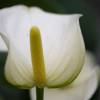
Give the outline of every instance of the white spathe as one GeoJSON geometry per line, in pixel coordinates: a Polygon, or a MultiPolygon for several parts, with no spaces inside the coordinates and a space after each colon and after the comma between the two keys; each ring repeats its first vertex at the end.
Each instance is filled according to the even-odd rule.
{"type": "MultiPolygon", "coordinates": [[[[7,80],[14,85],[24,88],[29,88],[33,87],[35,83],[34,80],[34,75],[32,66],[31,62],[30,43],[30,30],[32,26],[36,26],[40,29],[42,41],[44,57],[46,74],[46,86],[49,87],[57,87],[61,85],[65,85],[69,84],[72,80],[74,80],[81,70],[84,63],[84,59],[85,51],[84,44],[79,24],[79,19],[81,15],[77,14],[68,15],[49,13],[44,11],[39,8],[35,7],[29,8],[25,6],[15,6],[13,7],[7,8],[0,10],[0,34],[2,38],[5,42],[7,46],[8,50],[8,55],[5,67],[5,75],[7,80]]],[[[0,44],[1,46],[4,44],[0,44]]]]}
{"type": "MultiPolygon", "coordinates": [[[[81,72],[78,77],[73,83],[66,87],[62,88],[55,89],[51,89],[45,88],[44,91],[44,100],[90,100],[91,97],[95,91],[98,85],[99,79],[98,80],[98,76],[97,74],[99,69],[98,68],[100,67],[97,67],[94,56],[89,52],[88,52],[86,56],[85,64],[82,71],[81,72]]],[[[36,97],[35,88],[32,88],[30,92],[31,100],[36,100],[36,97]]]]}

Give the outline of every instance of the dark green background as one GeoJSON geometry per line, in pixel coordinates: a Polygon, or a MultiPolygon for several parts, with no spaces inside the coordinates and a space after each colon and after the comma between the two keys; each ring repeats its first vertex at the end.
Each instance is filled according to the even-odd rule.
{"type": "MultiPolygon", "coordinates": [[[[0,9],[11,6],[19,4],[23,4],[29,6],[38,6],[47,11],[58,13],[65,13],[69,14],[74,13],[79,13],[83,14],[83,17],[80,19],[80,23],[84,39],[86,47],[86,49],[87,49],[91,51],[96,55],[98,65],[100,62],[100,38],[99,40],[100,36],[100,17],[100,4],[99,0],[0,0],[0,9]]],[[[10,87],[10,86],[5,80],[3,74],[3,70],[7,54],[7,53],[4,52],[0,52],[0,100],[1,100],[1,97],[4,100],[30,100],[29,95],[29,94],[28,90],[21,90],[10,87]]],[[[96,92],[92,98],[91,100],[98,100],[100,99],[99,94],[100,96],[100,91],[99,86],[96,92]]]]}

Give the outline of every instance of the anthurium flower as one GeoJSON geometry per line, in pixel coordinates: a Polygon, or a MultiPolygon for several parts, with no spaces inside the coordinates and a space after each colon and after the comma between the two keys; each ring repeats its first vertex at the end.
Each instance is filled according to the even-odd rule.
{"type": "MultiPolygon", "coordinates": [[[[98,71],[100,71],[99,67],[98,66],[95,61],[95,57],[92,53],[88,52],[87,52],[84,66],[82,70],[76,80],[71,84],[70,85],[63,88],[51,89],[45,88],[44,95],[44,100],[90,100],[91,97],[96,90],[96,89],[98,85],[99,80],[98,77],[99,79],[98,75],[98,71]]],[[[32,88],[30,92],[31,98],[32,100],[36,100],[35,92],[35,88],[32,88]]]]}
{"type": "MultiPolygon", "coordinates": [[[[81,15],[79,14],[75,14],[69,15],[49,13],[35,7],[29,8],[25,6],[15,6],[13,7],[2,9],[0,11],[0,33],[1,37],[4,41],[7,47],[8,48],[4,47],[8,51],[8,55],[7,60],[5,66],[5,75],[8,82],[18,87],[25,88],[30,88],[34,86],[43,87],[51,87],[49,88],[60,87],[65,86],[69,84],[77,77],[81,70],[84,63],[85,48],[79,24],[79,19],[81,15]]],[[[0,44],[1,46],[4,44],[0,44]]]]}

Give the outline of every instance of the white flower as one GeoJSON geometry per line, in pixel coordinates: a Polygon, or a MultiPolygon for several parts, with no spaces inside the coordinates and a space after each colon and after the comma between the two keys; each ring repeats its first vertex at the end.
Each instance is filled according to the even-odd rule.
{"type": "MultiPolygon", "coordinates": [[[[85,64],[84,65],[83,69],[77,78],[73,83],[66,87],[62,88],[55,89],[51,89],[45,88],[44,95],[44,100],[90,100],[91,97],[95,91],[97,87],[99,81],[98,77],[99,78],[97,74],[99,69],[99,71],[100,71],[98,66],[95,61],[95,58],[89,51],[86,56],[85,64]]],[[[33,88],[32,90],[31,88],[30,95],[32,100],[36,100],[35,92],[35,88],[33,88]]]]}
{"type": "MultiPolygon", "coordinates": [[[[33,66],[31,62],[30,41],[30,31],[33,26],[37,26],[39,28],[42,42],[43,53],[45,66],[45,75],[46,79],[44,85],[44,86],[49,87],[54,87],[65,86],[69,84],[77,77],[81,70],[84,63],[84,59],[85,51],[84,44],[79,24],[79,19],[81,15],[77,14],[67,15],[55,14],[46,12],[36,7],[28,8],[24,6],[15,6],[13,7],[7,8],[0,10],[0,33],[1,37],[4,41],[7,47],[8,48],[4,47],[6,51],[7,48],[8,52],[8,55],[5,67],[5,75],[7,80],[12,84],[19,87],[24,88],[30,88],[38,84],[36,84],[35,80],[34,67],[34,63],[33,66]]],[[[41,74],[42,72],[41,69],[39,74],[38,72],[38,75],[41,79],[41,74]]],[[[1,46],[3,45],[1,41],[0,46],[1,46]]],[[[33,30],[34,32],[34,27],[33,30]]]]}

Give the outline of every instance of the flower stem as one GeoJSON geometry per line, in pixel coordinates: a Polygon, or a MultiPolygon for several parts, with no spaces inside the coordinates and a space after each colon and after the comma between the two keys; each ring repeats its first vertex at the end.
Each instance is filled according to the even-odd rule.
{"type": "Polygon", "coordinates": [[[36,87],[36,100],[43,100],[44,98],[44,88],[40,88],[36,87]]]}

